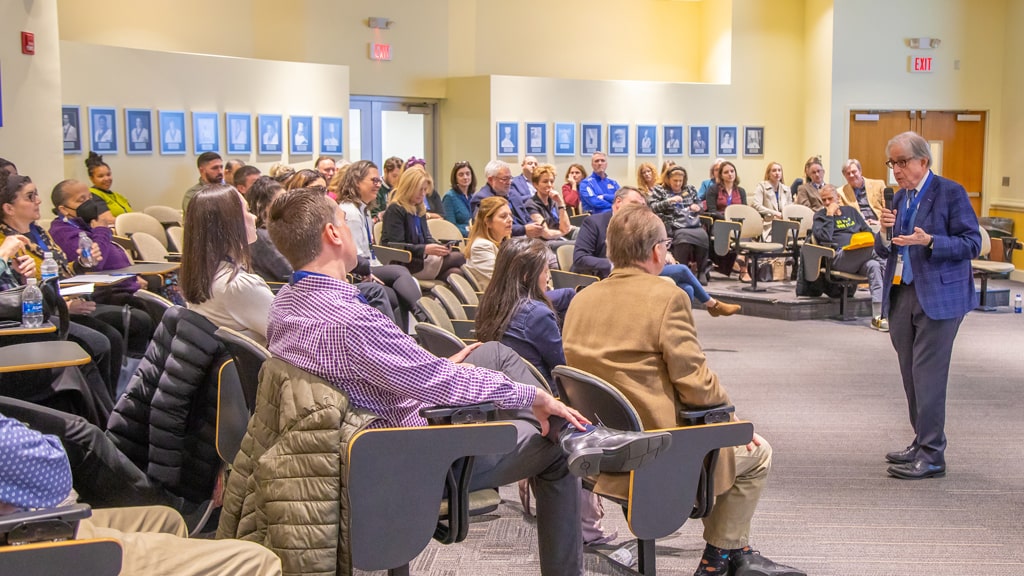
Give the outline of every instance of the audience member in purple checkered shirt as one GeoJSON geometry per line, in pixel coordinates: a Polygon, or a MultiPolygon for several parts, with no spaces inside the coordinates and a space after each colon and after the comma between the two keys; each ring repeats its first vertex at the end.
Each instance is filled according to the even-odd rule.
{"type": "Polygon", "coordinates": [[[357,250],[341,208],[317,190],[298,189],[286,193],[271,204],[268,228],[272,240],[296,271],[290,284],[281,290],[271,306],[268,334],[269,349],[276,356],[330,382],[346,392],[353,404],[383,416],[383,425],[400,426],[425,425],[417,410],[430,405],[462,405],[490,401],[504,410],[517,430],[517,446],[510,453],[477,458],[470,488],[495,487],[531,477],[536,478],[540,572],[545,575],[578,575],[582,573],[582,542],[578,496],[579,482],[572,474],[582,475],[587,470],[624,471],[634,469],[668,446],[667,435],[620,432],[590,425],[581,415],[538,388],[519,383],[532,381],[523,361],[510,349],[496,342],[471,346],[449,359],[437,358],[421,349],[384,316],[361,301],[356,288],[344,282],[345,274],[356,265],[357,250]]]}

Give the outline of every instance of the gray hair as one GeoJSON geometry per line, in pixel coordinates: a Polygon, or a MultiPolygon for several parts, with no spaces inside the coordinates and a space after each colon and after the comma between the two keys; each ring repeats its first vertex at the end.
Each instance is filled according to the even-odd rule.
{"type": "Polygon", "coordinates": [[[856,159],[847,159],[844,163],[840,172],[845,175],[848,171],[851,166],[856,166],[858,170],[862,172],[862,167],[860,162],[856,159]]]}
{"type": "Polygon", "coordinates": [[[484,172],[485,178],[489,178],[497,176],[498,174],[503,168],[512,170],[506,162],[499,160],[492,160],[485,165],[484,172]]]}
{"type": "Polygon", "coordinates": [[[886,155],[891,157],[890,150],[894,145],[898,145],[906,150],[909,149],[912,158],[924,158],[927,162],[927,167],[931,167],[932,159],[929,143],[925,139],[915,132],[911,131],[907,131],[894,137],[887,143],[886,150],[886,155]]]}

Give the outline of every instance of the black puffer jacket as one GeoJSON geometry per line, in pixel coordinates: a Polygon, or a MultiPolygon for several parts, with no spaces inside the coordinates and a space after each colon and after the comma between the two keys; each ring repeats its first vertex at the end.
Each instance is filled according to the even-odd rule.
{"type": "Polygon", "coordinates": [[[221,366],[231,358],[214,335],[216,327],[198,313],[176,306],[166,312],[141,363],[129,383],[125,392],[118,400],[109,421],[107,434],[121,452],[150,477],[171,492],[193,503],[200,503],[210,498],[221,463],[215,447],[215,440],[218,374],[221,366]]]}

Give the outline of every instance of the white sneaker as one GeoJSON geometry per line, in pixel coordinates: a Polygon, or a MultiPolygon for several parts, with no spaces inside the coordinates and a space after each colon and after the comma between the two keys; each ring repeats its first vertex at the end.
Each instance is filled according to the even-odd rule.
{"type": "Polygon", "coordinates": [[[871,324],[872,328],[881,332],[889,332],[889,324],[886,318],[877,317],[872,319],[871,324]]]}

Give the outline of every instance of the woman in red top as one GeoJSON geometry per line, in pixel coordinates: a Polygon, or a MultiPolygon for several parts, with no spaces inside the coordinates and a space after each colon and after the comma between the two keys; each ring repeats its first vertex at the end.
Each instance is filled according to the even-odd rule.
{"type": "Polygon", "coordinates": [[[587,174],[585,168],[580,164],[575,163],[570,165],[565,177],[565,182],[562,189],[562,195],[564,200],[567,205],[573,207],[578,212],[580,207],[580,203],[578,189],[579,182],[586,178],[587,174]]]}
{"type": "MultiPolygon", "coordinates": [[[[735,165],[729,161],[725,161],[719,166],[717,183],[708,193],[705,199],[705,211],[717,220],[724,219],[725,208],[732,204],[747,204],[747,198],[745,190],[739,186],[740,180],[735,165]]],[[[740,282],[750,282],[751,278],[747,269],[745,258],[738,257],[733,252],[721,257],[712,250],[712,260],[715,264],[719,272],[728,275],[733,271],[740,272],[740,282]]]]}

